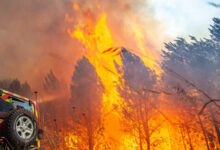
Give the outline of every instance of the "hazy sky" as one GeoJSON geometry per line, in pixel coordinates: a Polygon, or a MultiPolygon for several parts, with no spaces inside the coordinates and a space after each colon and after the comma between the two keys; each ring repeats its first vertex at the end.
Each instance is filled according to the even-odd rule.
{"type": "Polygon", "coordinates": [[[212,22],[212,18],[215,17],[220,17],[220,8],[216,8],[208,4],[208,2],[213,2],[219,4],[220,0],[152,0],[151,6],[154,10],[155,18],[161,22],[162,22],[162,27],[167,31],[168,35],[169,35],[175,38],[177,36],[182,36],[186,37],[190,34],[198,37],[201,36],[207,36],[208,34],[208,30],[209,26],[212,22]]]}

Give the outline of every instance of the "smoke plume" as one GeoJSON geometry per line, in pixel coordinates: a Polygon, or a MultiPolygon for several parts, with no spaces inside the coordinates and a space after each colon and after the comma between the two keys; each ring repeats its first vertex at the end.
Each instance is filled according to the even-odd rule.
{"type": "Polygon", "coordinates": [[[133,0],[100,1],[95,0],[91,1],[71,0],[46,0],[42,1],[34,0],[20,0],[18,1],[8,0],[6,1],[0,1],[0,58],[1,70],[0,79],[11,79],[16,78],[23,82],[27,81],[34,90],[43,90],[44,79],[51,70],[56,74],[59,81],[63,84],[69,85],[71,81],[72,71],[78,59],[82,57],[83,51],[81,46],[76,40],[71,38],[67,33],[67,29],[74,29],[74,26],[80,22],[85,22],[86,15],[91,14],[92,19],[97,20],[104,10],[107,15],[107,23],[112,33],[113,39],[118,42],[118,46],[124,46],[133,49],[138,50],[137,42],[138,37],[134,38],[134,33],[130,31],[138,29],[137,32],[144,32],[144,37],[140,37],[142,41],[144,38],[144,45],[151,50],[147,52],[159,56],[157,51],[162,43],[163,35],[159,36],[160,31],[158,22],[153,19],[153,10],[149,6],[149,1],[133,0]]]}

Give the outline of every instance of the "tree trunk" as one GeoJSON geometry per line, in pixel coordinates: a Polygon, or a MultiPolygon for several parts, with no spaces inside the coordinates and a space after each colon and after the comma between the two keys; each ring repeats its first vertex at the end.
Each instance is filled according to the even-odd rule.
{"type": "Polygon", "coordinates": [[[139,124],[138,130],[139,132],[139,144],[140,150],[143,150],[142,138],[141,134],[142,136],[141,131],[140,122],[139,124]]]}
{"type": "Polygon", "coordinates": [[[93,139],[94,141],[93,136],[92,128],[91,124],[89,124],[88,129],[88,138],[89,146],[89,150],[93,150],[94,145],[93,142],[94,144],[93,139]]]}
{"type": "Polygon", "coordinates": [[[149,110],[147,106],[147,100],[144,100],[146,101],[145,103],[140,100],[139,103],[140,101],[140,108],[142,108],[143,104],[142,106],[143,102],[144,104],[144,110],[145,110],[143,113],[142,109],[140,110],[140,114],[142,122],[143,127],[144,129],[145,135],[145,139],[147,143],[147,150],[150,150],[151,148],[150,138],[149,127],[148,122],[149,118],[148,114],[149,116],[148,112],[149,110]],[[145,114],[146,118],[145,119],[143,114],[145,114]]]}
{"type": "Polygon", "coordinates": [[[220,132],[216,118],[212,110],[210,109],[212,119],[215,129],[218,140],[219,145],[220,147],[220,132]]]}
{"type": "Polygon", "coordinates": [[[181,125],[180,126],[180,130],[181,134],[184,147],[184,150],[188,150],[186,148],[185,139],[183,133],[183,129],[181,125]]]}
{"type": "Polygon", "coordinates": [[[192,142],[189,130],[189,128],[186,124],[187,137],[188,136],[190,146],[190,150],[193,150],[192,142]]]}
{"type": "Polygon", "coordinates": [[[200,125],[202,129],[204,136],[207,148],[207,150],[210,150],[208,142],[208,139],[206,134],[205,129],[201,120],[200,115],[198,115],[200,125]]]}
{"type": "Polygon", "coordinates": [[[92,123],[91,112],[89,113],[87,114],[89,115],[83,114],[84,116],[86,125],[88,138],[88,142],[89,150],[93,150],[94,144],[93,129],[92,123]]]}

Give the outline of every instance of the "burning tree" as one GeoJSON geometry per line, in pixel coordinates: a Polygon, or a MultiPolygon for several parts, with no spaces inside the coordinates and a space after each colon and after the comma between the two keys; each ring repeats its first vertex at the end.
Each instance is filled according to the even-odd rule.
{"type": "Polygon", "coordinates": [[[72,108],[72,116],[73,128],[74,136],[76,137],[75,146],[79,149],[86,149],[93,150],[96,145],[97,147],[100,143],[99,138],[101,137],[103,128],[102,126],[101,115],[102,99],[103,87],[94,67],[93,66],[86,57],[83,57],[77,64],[72,78],[71,91],[71,95],[70,104],[72,108]]]}
{"type": "MultiPolygon", "coordinates": [[[[213,18],[214,24],[210,29],[211,37],[210,39],[204,39],[198,40],[194,37],[190,35],[191,41],[189,42],[183,38],[179,38],[172,42],[165,44],[167,50],[163,50],[163,59],[164,57],[163,65],[173,69],[177,73],[196,84],[199,88],[200,87],[212,96],[215,97],[219,97],[220,85],[214,81],[219,78],[220,69],[219,71],[220,61],[220,42],[219,38],[220,30],[219,25],[220,27],[220,22],[218,18],[213,18]],[[211,90],[214,86],[215,90],[211,90]]],[[[168,82],[170,78],[165,78],[167,83],[172,86],[180,81],[178,80],[174,83],[168,82]]],[[[184,84],[178,83],[182,85],[184,84]]],[[[170,80],[173,81],[173,79],[170,80]]]]}
{"type": "Polygon", "coordinates": [[[138,149],[142,150],[145,149],[150,150],[152,147],[157,145],[158,139],[151,139],[152,135],[156,132],[160,125],[160,124],[153,125],[155,117],[158,115],[152,106],[155,102],[154,96],[148,91],[155,86],[156,82],[156,77],[155,73],[147,67],[139,57],[124,49],[123,48],[121,55],[122,64],[122,68],[119,68],[119,72],[122,74],[121,85],[123,86],[119,86],[119,92],[121,96],[124,100],[121,105],[124,118],[123,122],[125,122],[127,130],[130,132],[132,131],[133,136],[135,136],[138,142],[138,149]]]}
{"type": "MultiPolygon", "coordinates": [[[[203,129],[201,131],[204,135],[204,140],[208,149],[217,148],[220,143],[220,137],[219,124],[217,119],[218,113],[220,107],[216,98],[220,96],[219,94],[220,86],[218,82],[215,81],[219,79],[220,51],[220,43],[219,39],[220,27],[220,22],[218,18],[213,18],[214,24],[210,27],[211,39],[203,39],[197,40],[195,37],[191,36],[191,41],[189,42],[183,38],[179,38],[174,42],[166,44],[166,50],[163,51],[163,55],[164,59],[163,64],[167,73],[164,76],[165,85],[176,88],[181,89],[179,94],[184,95],[185,99],[191,101],[192,107],[183,107],[185,112],[190,112],[199,117],[197,118],[193,117],[199,122],[199,126],[203,129]],[[211,102],[216,105],[208,105],[211,102]],[[207,105],[208,110],[204,110],[207,105]],[[212,131],[215,130],[215,132],[212,131]]],[[[188,114],[187,117],[192,117],[192,115],[188,114]]],[[[192,127],[189,132],[193,132],[192,127]]],[[[191,149],[193,144],[190,145],[191,149]]],[[[196,124],[192,125],[196,127],[196,124]]]]}

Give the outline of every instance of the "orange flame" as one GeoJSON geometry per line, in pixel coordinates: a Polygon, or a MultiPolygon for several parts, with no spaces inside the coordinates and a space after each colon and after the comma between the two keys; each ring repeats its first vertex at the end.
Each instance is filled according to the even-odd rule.
{"type": "MultiPolygon", "coordinates": [[[[100,18],[98,22],[94,25],[92,24],[94,24],[91,19],[89,14],[88,13],[87,23],[89,24],[79,24],[75,26],[75,30],[72,32],[68,31],[73,38],[77,38],[85,47],[86,51],[86,55],[90,61],[95,67],[96,71],[102,82],[105,88],[105,92],[103,95],[103,114],[105,114],[109,112],[113,109],[113,105],[118,104],[118,101],[121,99],[117,91],[117,87],[116,84],[119,83],[119,76],[120,76],[117,72],[114,62],[115,60],[118,64],[122,64],[119,56],[113,58],[111,53],[105,53],[106,50],[116,45],[118,45],[114,41],[111,34],[110,30],[107,25],[106,21],[106,17],[107,17],[106,13],[103,13],[100,18]]],[[[105,123],[106,125],[106,131],[107,135],[105,135],[110,137],[108,138],[116,138],[117,133],[115,132],[119,132],[117,128],[119,124],[118,116],[115,114],[109,114],[107,118],[105,123]],[[113,129],[117,129],[115,131],[111,130],[113,129]],[[110,126],[108,125],[111,124],[110,126]]],[[[116,49],[114,49],[114,54],[116,51],[116,49]]]]}
{"type": "MultiPolygon", "coordinates": [[[[110,29],[107,23],[107,14],[104,12],[97,17],[96,18],[92,17],[89,10],[85,19],[85,23],[80,22],[74,26],[74,30],[68,29],[69,35],[73,38],[78,40],[84,50],[85,55],[90,61],[95,68],[97,73],[101,80],[104,86],[105,90],[102,101],[103,105],[102,111],[103,119],[105,116],[105,123],[104,121],[105,130],[104,134],[107,140],[116,141],[119,143],[109,149],[130,150],[138,149],[139,146],[136,137],[122,131],[120,122],[122,115],[119,113],[121,112],[120,103],[124,100],[119,96],[117,85],[121,84],[119,81],[120,75],[115,66],[115,62],[120,65],[122,65],[120,56],[121,51],[120,44],[116,42],[113,37],[110,29]],[[117,106],[118,111],[112,111],[116,108],[114,107],[117,106]]],[[[143,30],[138,24],[134,24],[131,29],[134,34],[134,38],[139,51],[133,52],[141,57],[147,67],[148,67],[152,70],[159,76],[163,73],[150,49],[146,47],[144,42],[145,38],[143,30]]],[[[173,131],[172,125],[170,125],[169,121],[164,123],[164,116],[160,114],[156,119],[152,121],[151,125],[154,126],[159,123],[161,126],[158,134],[151,137],[157,139],[155,138],[161,137],[166,138],[166,142],[165,142],[156,148],[166,150],[175,149],[175,144],[172,143],[171,140],[175,141],[175,139],[171,139],[171,134],[175,134],[174,137],[177,136],[181,137],[180,133],[177,130],[173,131]]],[[[71,148],[75,147],[73,143],[77,143],[77,137],[70,133],[65,139],[66,141],[67,147],[71,148]]],[[[74,2],[73,9],[76,11],[81,11],[78,5],[74,2]]],[[[172,121],[179,121],[174,116],[172,121]]],[[[173,115],[169,114],[170,118],[173,115]]],[[[131,133],[136,135],[138,133],[131,133]]],[[[180,143],[179,141],[176,143],[180,143]]]]}

